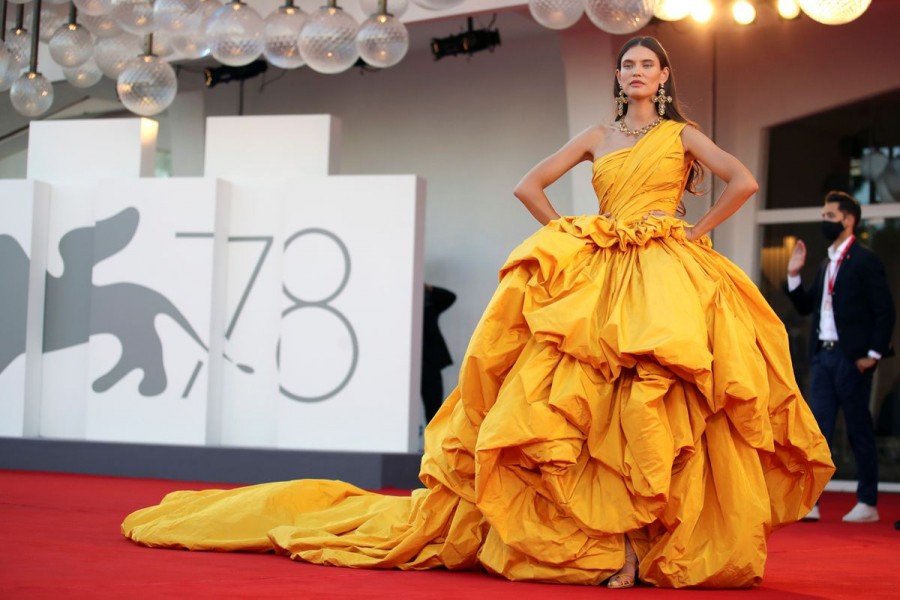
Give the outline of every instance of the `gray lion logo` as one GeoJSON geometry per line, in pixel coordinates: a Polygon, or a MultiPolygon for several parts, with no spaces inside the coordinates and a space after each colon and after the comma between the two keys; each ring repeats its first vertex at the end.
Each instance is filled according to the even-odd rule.
{"type": "MultiPolygon", "coordinates": [[[[91,335],[107,333],[117,337],[122,347],[121,357],[115,366],[92,383],[93,391],[105,392],[136,368],[144,373],[137,390],[143,397],[162,394],[168,388],[161,340],[154,326],[157,315],[166,315],[204,350],[209,350],[186,318],[170,300],[155,290],[134,283],[118,283],[97,286],[90,283],[93,266],[125,248],[136,232],[140,216],[135,208],[129,207],[91,227],[78,228],[66,233],[58,244],[65,268],[59,278],[47,273],[43,351],[48,352],[86,343],[91,335]]],[[[4,371],[14,359],[24,352],[29,260],[20,245],[10,235],[0,235],[0,278],[4,283],[0,288],[0,372],[4,371]]],[[[243,365],[237,365],[244,371],[253,370],[243,365]]]]}

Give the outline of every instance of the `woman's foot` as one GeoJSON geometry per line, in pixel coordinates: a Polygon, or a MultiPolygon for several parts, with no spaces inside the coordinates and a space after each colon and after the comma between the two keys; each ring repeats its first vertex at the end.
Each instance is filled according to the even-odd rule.
{"type": "Polygon", "coordinates": [[[637,559],[635,551],[626,536],[625,543],[625,563],[622,568],[607,581],[607,587],[613,589],[622,589],[634,587],[636,581],[637,563],[637,559]]]}

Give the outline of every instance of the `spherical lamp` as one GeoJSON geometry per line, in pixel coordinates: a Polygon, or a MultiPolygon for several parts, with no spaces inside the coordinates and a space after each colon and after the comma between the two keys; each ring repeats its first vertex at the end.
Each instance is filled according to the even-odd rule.
{"type": "Polygon", "coordinates": [[[177,92],[177,78],[173,69],[169,63],[152,54],[146,54],[130,60],[118,77],[116,87],[119,98],[124,106],[130,111],[141,116],[152,116],[158,114],[170,106],[174,99],[177,92]]]}
{"type": "Polygon", "coordinates": [[[310,68],[318,72],[330,74],[340,73],[350,68],[359,58],[356,42],[358,25],[354,19],[337,6],[335,0],[330,0],[328,5],[309,15],[300,35],[298,43],[303,59],[310,68]]]}
{"type": "Polygon", "coordinates": [[[75,67],[87,61],[93,54],[93,42],[91,34],[86,28],[76,23],[68,23],[58,28],[50,40],[49,49],[51,56],[58,65],[65,68],[75,67]]]}
{"type": "Polygon", "coordinates": [[[91,57],[85,62],[78,66],[70,68],[64,68],[63,71],[66,80],[72,85],[79,88],[87,88],[92,86],[99,82],[103,78],[103,73],[97,65],[95,60],[91,57]]]}
{"type": "Polygon", "coordinates": [[[869,7],[871,0],[797,0],[800,7],[810,18],[820,23],[828,25],[839,25],[848,23],[860,17],[869,7]]]}
{"type": "Polygon", "coordinates": [[[531,15],[539,24],[550,29],[559,30],[567,28],[573,25],[580,19],[584,12],[584,0],[529,0],[528,4],[531,15]]]}
{"type": "Polygon", "coordinates": [[[654,16],[662,20],[669,21],[677,21],[685,18],[691,13],[694,7],[694,0],[658,0],[655,4],[653,11],[654,16]]]}
{"type": "Polygon", "coordinates": [[[156,28],[153,6],[151,0],[114,0],[114,2],[111,14],[117,22],[125,31],[139,35],[143,35],[153,32],[156,28]]]}
{"type": "Polygon", "coordinates": [[[653,10],[656,4],[656,0],[585,0],[585,11],[592,22],[603,31],[613,34],[629,34],[637,31],[646,25],[654,15],[653,10]]]}
{"type": "MultiPolygon", "coordinates": [[[[408,9],[409,4],[409,0],[387,0],[387,13],[398,18],[402,17],[408,9]]],[[[369,16],[374,15],[379,13],[379,0],[359,0],[360,8],[365,16],[369,16]]]]}
{"type": "Polygon", "coordinates": [[[73,0],[78,11],[84,15],[94,16],[105,15],[109,14],[112,10],[113,0],[73,0]]]}
{"type": "Polygon", "coordinates": [[[104,74],[111,79],[116,79],[131,59],[141,54],[141,44],[139,38],[131,34],[124,33],[111,38],[105,38],[97,40],[95,46],[94,57],[98,66],[104,74]]]}
{"type": "Polygon", "coordinates": [[[294,69],[303,66],[304,62],[299,50],[298,41],[299,35],[306,21],[306,15],[302,10],[294,6],[292,0],[289,0],[288,4],[280,7],[271,13],[265,20],[265,44],[264,55],[267,61],[274,66],[284,69],[294,69]]]}
{"type": "Polygon", "coordinates": [[[360,26],[356,39],[357,50],[362,59],[371,66],[379,68],[387,68],[398,64],[407,53],[409,46],[409,36],[406,28],[399,19],[386,13],[372,15],[360,26]]]}
{"type": "Polygon", "coordinates": [[[213,57],[224,65],[233,66],[242,66],[251,63],[263,53],[265,45],[265,23],[259,14],[252,8],[242,2],[236,0],[221,7],[210,17],[205,30],[206,40],[213,57]]]}
{"type": "Polygon", "coordinates": [[[39,73],[29,71],[18,78],[12,85],[10,91],[10,99],[15,110],[24,116],[31,117],[37,117],[47,112],[52,104],[54,95],[51,82],[45,77],[39,73]]]}
{"type": "Polygon", "coordinates": [[[124,32],[122,29],[111,15],[100,15],[92,16],[79,13],[78,20],[97,38],[107,38],[116,36],[124,32]]]}
{"type": "Polygon", "coordinates": [[[191,25],[192,16],[196,13],[200,4],[199,0],[156,0],[153,4],[154,22],[156,23],[158,30],[165,31],[177,35],[185,33],[191,25]]]}

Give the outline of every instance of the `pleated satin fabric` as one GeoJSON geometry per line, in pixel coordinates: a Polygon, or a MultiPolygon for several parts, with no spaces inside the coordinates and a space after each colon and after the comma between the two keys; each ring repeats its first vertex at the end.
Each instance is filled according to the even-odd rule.
{"type": "Polygon", "coordinates": [[[652,210],[674,214],[688,172],[680,135],[684,124],[666,120],[634,145],[599,158],[593,164],[593,181],[604,216],[563,217],[549,223],[514,250],[500,272],[500,283],[475,331],[461,365],[459,382],[427,429],[420,478],[425,486],[408,497],[381,496],[338,481],[306,480],[257,485],[233,490],[181,491],[167,495],[160,504],[129,514],[122,526],[123,535],[142,545],[206,550],[274,552],[307,562],[360,568],[469,569],[479,566],[508,579],[597,585],[623,567],[625,534],[638,552],[640,580],[663,587],[748,587],[762,581],[770,532],[807,514],[834,471],[828,447],[794,381],[784,326],[743,272],[712,249],[708,239],[687,242],[683,220],[649,215],[652,210]]]}

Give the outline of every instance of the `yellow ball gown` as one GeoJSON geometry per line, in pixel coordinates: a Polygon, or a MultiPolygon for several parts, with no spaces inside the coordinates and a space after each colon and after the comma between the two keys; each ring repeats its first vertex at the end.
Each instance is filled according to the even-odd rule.
{"type": "Polygon", "coordinates": [[[513,580],[598,584],[623,567],[625,533],[638,553],[640,580],[663,587],[746,587],[762,581],[769,535],[776,528],[802,518],[818,498],[834,470],[829,450],[794,381],[784,326],[746,275],[711,248],[708,240],[688,242],[681,219],[644,216],[651,211],[675,212],[686,178],[681,123],[666,120],[632,146],[596,159],[592,169],[601,213],[613,213],[615,220],[596,215],[560,218],[549,223],[514,250],[500,272],[500,284],[475,331],[461,366],[459,384],[426,430],[420,477],[425,486],[408,497],[382,496],[338,481],[308,480],[263,484],[230,490],[182,491],[167,495],[159,505],[131,513],[121,526],[124,535],[140,545],[205,550],[276,552],[301,561],[360,568],[469,569],[478,566],[513,580]]]}

